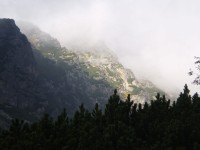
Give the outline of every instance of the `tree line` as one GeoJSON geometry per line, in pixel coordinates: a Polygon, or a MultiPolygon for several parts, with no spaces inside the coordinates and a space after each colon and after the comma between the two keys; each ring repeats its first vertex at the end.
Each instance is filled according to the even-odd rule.
{"type": "Polygon", "coordinates": [[[159,94],[156,95],[156,100],[151,100],[150,104],[146,102],[144,105],[135,103],[131,100],[129,94],[126,100],[121,100],[117,93],[117,89],[109,99],[103,111],[99,108],[97,103],[92,111],[88,111],[83,104],[81,105],[72,118],[68,118],[65,108],[55,121],[48,114],[44,114],[37,122],[32,123],[28,123],[22,120],[17,119],[13,119],[9,129],[0,131],[0,150],[26,150],[24,149],[32,150],[162,150],[200,150],[200,98],[197,93],[190,97],[188,86],[186,84],[183,91],[179,96],[176,101],[172,102],[159,94]]]}

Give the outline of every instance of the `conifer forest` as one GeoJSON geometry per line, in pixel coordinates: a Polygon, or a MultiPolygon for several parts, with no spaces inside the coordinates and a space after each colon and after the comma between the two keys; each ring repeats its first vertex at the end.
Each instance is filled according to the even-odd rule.
{"type": "Polygon", "coordinates": [[[65,108],[63,111],[55,120],[49,114],[44,114],[37,122],[31,123],[18,119],[14,119],[8,129],[1,130],[0,135],[0,144],[1,150],[21,150],[25,149],[32,150],[162,150],[200,150],[200,98],[197,93],[190,97],[188,86],[185,84],[184,91],[179,96],[176,101],[171,101],[167,99],[159,94],[156,95],[156,100],[153,100],[149,103],[145,103],[144,105],[135,103],[130,99],[130,95],[128,95],[126,100],[121,100],[115,89],[114,94],[109,98],[104,110],[101,110],[97,103],[91,112],[84,108],[84,104],[82,104],[72,118],[68,117],[65,108]]]}

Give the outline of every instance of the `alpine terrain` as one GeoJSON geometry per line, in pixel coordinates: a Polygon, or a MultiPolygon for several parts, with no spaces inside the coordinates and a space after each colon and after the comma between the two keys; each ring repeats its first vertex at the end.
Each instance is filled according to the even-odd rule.
{"type": "Polygon", "coordinates": [[[149,100],[153,100],[157,92],[164,93],[149,81],[141,81],[137,80],[132,71],[123,67],[113,52],[105,46],[98,46],[93,49],[77,51],[63,47],[60,45],[59,41],[42,31],[37,27],[29,23],[18,23],[19,29],[16,25],[14,20],[10,19],[0,19],[0,126],[7,126],[12,118],[19,118],[28,121],[32,121],[36,120],[46,111],[54,117],[56,117],[65,107],[69,115],[73,115],[74,111],[83,103],[89,110],[97,103],[102,107],[107,103],[109,95],[112,93],[113,89],[118,89],[118,90],[124,100],[129,93],[132,100],[136,103],[143,103],[149,100]]]}

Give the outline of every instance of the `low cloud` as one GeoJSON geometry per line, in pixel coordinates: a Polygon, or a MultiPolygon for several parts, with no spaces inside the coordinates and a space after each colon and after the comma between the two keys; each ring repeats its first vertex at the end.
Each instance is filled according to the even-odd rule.
{"type": "Polygon", "coordinates": [[[88,47],[102,41],[118,55],[120,61],[127,67],[131,68],[137,77],[149,79],[158,86],[168,91],[181,90],[186,82],[193,91],[198,91],[200,87],[191,85],[193,78],[189,77],[187,73],[194,64],[194,56],[199,56],[200,42],[199,43],[200,35],[200,2],[197,0],[186,1],[188,0],[167,0],[163,1],[155,0],[84,0],[33,0],[19,0],[15,1],[11,0],[0,0],[0,18],[12,18],[19,20],[28,21],[33,23],[59,40],[65,46],[69,48],[80,47],[88,47]]]}

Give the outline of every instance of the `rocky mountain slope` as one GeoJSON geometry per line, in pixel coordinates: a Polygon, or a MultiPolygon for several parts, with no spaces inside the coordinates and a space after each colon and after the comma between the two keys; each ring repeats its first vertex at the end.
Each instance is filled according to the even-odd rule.
{"type": "MultiPolygon", "coordinates": [[[[153,99],[157,92],[164,94],[164,92],[159,89],[155,86],[149,81],[145,80],[137,80],[133,73],[130,69],[126,69],[118,60],[114,53],[105,46],[99,45],[91,49],[84,50],[83,48],[82,52],[79,48],[79,51],[66,49],[61,47],[58,41],[46,33],[42,32],[39,28],[31,24],[23,23],[19,24],[23,33],[27,36],[33,47],[37,49],[41,52],[43,56],[52,60],[56,61],[60,60],[64,62],[66,66],[72,66],[79,69],[76,71],[80,72],[90,80],[93,80],[93,82],[102,82],[107,84],[110,86],[103,92],[106,96],[113,89],[117,88],[122,97],[126,98],[127,94],[131,94],[131,98],[136,102],[143,103],[148,100],[153,99]]],[[[87,87],[86,88],[90,95],[93,95],[98,88],[98,84],[94,84],[87,87]]],[[[74,78],[73,72],[71,78],[74,78]]],[[[103,89],[99,89],[102,91],[103,89]]]]}
{"type": "Polygon", "coordinates": [[[15,24],[13,20],[1,19],[0,22],[0,119],[4,120],[5,122],[0,121],[0,126],[15,115],[16,114],[21,112],[16,112],[18,108],[29,108],[27,107],[36,103],[36,99],[41,99],[37,95],[37,90],[35,85],[37,76],[36,62],[35,62],[31,46],[27,39],[25,35],[21,34],[19,28],[15,24]]]}
{"type": "Polygon", "coordinates": [[[43,32],[35,26],[27,23],[19,24],[20,30],[15,24],[14,20],[8,19],[0,19],[0,126],[4,126],[8,125],[10,120],[15,117],[31,121],[36,120],[39,116],[45,112],[49,112],[52,116],[56,116],[64,108],[66,108],[69,115],[72,115],[74,111],[78,109],[78,107],[82,102],[89,109],[93,108],[94,104],[98,102],[102,108],[106,104],[109,96],[116,87],[124,99],[130,92],[134,101],[143,103],[145,101],[153,99],[153,96],[158,92],[163,92],[158,89],[149,81],[142,82],[138,81],[130,70],[126,69],[119,63],[117,58],[106,48],[100,51],[93,49],[86,51],[77,51],[69,50],[61,46],[59,42],[48,34],[43,32]]]}

